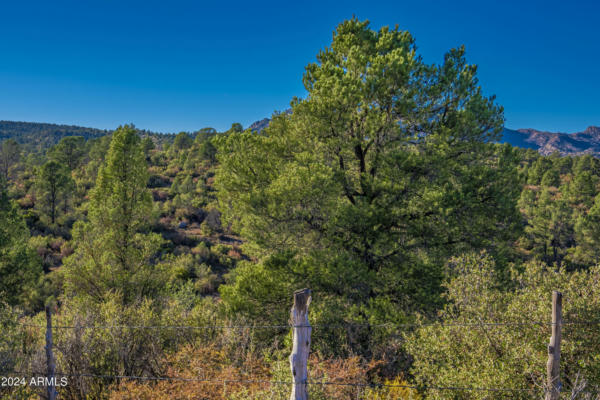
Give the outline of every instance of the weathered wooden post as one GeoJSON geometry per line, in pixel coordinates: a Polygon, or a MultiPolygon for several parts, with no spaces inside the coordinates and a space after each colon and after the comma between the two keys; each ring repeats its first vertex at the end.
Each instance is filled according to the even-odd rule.
{"type": "Polygon", "coordinates": [[[293,348],[289,359],[294,383],[291,392],[290,400],[308,400],[308,389],[307,382],[308,376],[307,365],[310,347],[311,335],[311,328],[308,318],[308,309],[311,299],[311,289],[302,289],[294,292],[294,303],[291,312],[291,321],[293,332],[293,348]]]}
{"type": "Polygon", "coordinates": [[[45,335],[46,342],[45,351],[46,349],[47,372],[47,380],[48,378],[47,387],[47,392],[48,400],[55,400],[57,395],[57,391],[55,385],[55,362],[52,350],[53,345],[52,336],[52,323],[51,310],[50,306],[45,306],[46,320],[46,337],[45,335]]]}
{"type": "Polygon", "coordinates": [[[552,302],[552,334],[548,348],[547,375],[547,383],[546,400],[558,400],[560,395],[561,386],[560,377],[560,354],[561,336],[562,314],[562,294],[557,291],[553,291],[552,302]]]}

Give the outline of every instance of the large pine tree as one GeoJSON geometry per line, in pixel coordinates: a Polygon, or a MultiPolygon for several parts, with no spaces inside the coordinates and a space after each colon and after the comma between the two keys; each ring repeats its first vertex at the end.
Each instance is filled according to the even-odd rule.
{"type": "Polygon", "coordinates": [[[307,66],[304,80],[308,98],[292,102],[292,112],[276,116],[262,134],[232,133],[219,141],[220,170],[216,178],[223,211],[248,242],[247,248],[260,257],[276,257],[264,264],[239,270],[234,285],[223,288],[224,299],[235,308],[259,301],[266,308],[276,289],[263,290],[265,278],[279,287],[308,285],[344,307],[332,307],[338,317],[342,311],[389,320],[394,313],[417,309],[426,310],[439,300],[442,266],[447,256],[467,250],[485,248],[496,251],[511,240],[518,217],[515,205],[520,190],[515,167],[516,156],[510,148],[492,146],[503,126],[502,108],[483,95],[476,77],[476,67],[466,62],[463,48],[448,51],[442,65],[425,65],[417,54],[410,33],[385,27],[373,32],[367,23],[352,19],[337,26],[332,45],[318,54],[316,63],[307,66]]]}
{"type": "Polygon", "coordinates": [[[160,280],[155,273],[154,260],[162,241],[159,235],[146,232],[151,217],[152,201],[151,196],[146,186],[148,179],[147,165],[140,139],[134,127],[126,125],[117,129],[113,135],[104,165],[100,168],[95,186],[92,192],[88,210],[88,221],[77,223],[74,228],[73,239],[76,252],[65,261],[66,286],[68,293],[100,301],[106,300],[106,296],[117,296],[125,303],[131,303],[153,294],[160,285],[160,280]]]}

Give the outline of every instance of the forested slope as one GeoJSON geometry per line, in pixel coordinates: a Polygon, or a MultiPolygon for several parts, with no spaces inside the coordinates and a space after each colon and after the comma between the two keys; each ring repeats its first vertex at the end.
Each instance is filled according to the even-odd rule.
{"type": "MultiPolygon", "coordinates": [[[[504,123],[503,110],[493,97],[485,95],[463,48],[449,50],[441,65],[426,65],[416,52],[413,36],[396,28],[371,29],[368,23],[353,19],[338,25],[331,46],[320,52],[303,77],[308,97],[291,101],[291,111],[276,114],[254,131],[235,123],[224,133],[208,127],[191,134],[155,135],[124,124],[108,134],[66,135],[45,147],[4,139],[0,145],[0,367],[4,375],[45,371],[45,305],[53,310],[56,370],[70,382],[59,389],[60,398],[73,399],[279,399],[289,398],[290,309],[294,291],[307,286],[313,291],[309,320],[313,327],[309,365],[311,398],[322,399],[452,399],[541,398],[544,390],[552,290],[563,292],[565,324],[561,360],[563,389],[568,392],[583,384],[589,392],[600,388],[600,348],[595,321],[600,310],[600,161],[590,155],[561,156],[499,143],[504,123]]],[[[27,399],[44,393],[43,387],[0,387],[2,398],[27,399]]]]}
{"type": "Polygon", "coordinates": [[[58,143],[63,137],[70,136],[80,136],[85,139],[98,138],[109,133],[109,131],[92,128],[87,128],[78,126],[62,125],[44,123],[5,121],[0,121],[0,140],[9,139],[13,139],[18,143],[24,145],[33,150],[44,150],[58,143]]]}

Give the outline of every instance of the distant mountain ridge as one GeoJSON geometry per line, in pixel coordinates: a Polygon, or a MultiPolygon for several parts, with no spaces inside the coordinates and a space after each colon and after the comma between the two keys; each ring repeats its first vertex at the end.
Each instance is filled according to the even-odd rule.
{"type": "Polygon", "coordinates": [[[521,129],[515,130],[504,128],[501,143],[508,143],[516,147],[529,148],[536,150],[543,155],[549,155],[556,152],[562,155],[577,155],[590,154],[596,156],[600,156],[600,127],[594,126],[590,126],[581,132],[571,133],[545,132],[533,129],[521,129]]]}
{"type": "Polygon", "coordinates": [[[263,118],[262,120],[256,121],[253,123],[247,128],[251,130],[251,131],[260,133],[263,130],[268,126],[270,122],[270,118],[263,118]]]}

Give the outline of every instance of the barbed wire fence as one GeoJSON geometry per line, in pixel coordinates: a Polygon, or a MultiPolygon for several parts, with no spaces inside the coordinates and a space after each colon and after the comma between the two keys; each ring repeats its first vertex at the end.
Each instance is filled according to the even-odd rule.
{"type": "MultiPolygon", "coordinates": [[[[504,393],[508,396],[519,393],[531,395],[531,398],[559,399],[563,389],[560,379],[560,359],[561,327],[566,325],[581,326],[600,325],[600,320],[562,320],[562,295],[558,292],[553,292],[552,322],[534,321],[507,321],[400,323],[383,323],[379,324],[355,323],[309,324],[308,319],[308,309],[311,297],[308,288],[294,293],[294,304],[291,311],[292,319],[289,324],[259,325],[246,324],[238,325],[97,325],[76,324],[72,325],[52,325],[52,314],[49,308],[46,309],[47,325],[20,323],[21,326],[38,329],[46,329],[45,341],[46,371],[1,371],[5,374],[14,374],[26,377],[46,377],[46,399],[56,400],[60,388],[56,386],[59,377],[96,379],[110,381],[169,382],[201,383],[208,385],[227,385],[231,384],[248,385],[252,384],[283,387],[291,392],[291,399],[300,400],[308,399],[309,387],[347,387],[356,389],[356,398],[360,400],[361,389],[410,389],[415,391],[504,393]],[[329,329],[382,328],[399,331],[429,327],[449,327],[470,329],[485,327],[548,327],[552,332],[548,348],[547,377],[545,385],[534,387],[483,387],[456,385],[424,385],[366,382],[350,382],[334,379],[324,380],[323,377],[309,378],[308,359],[310,351],[312,329],[329,329]],[[292,353],[290,357],[290,379],[254,379],[243,376],[224,379],[162,375],[71,373],[57,371],[56,363],[53,352],[53,332],[61,330],[75,330],[80,331],[84,329],[103,330],[116,330],[123,329],[149,331],[175,330],[179,331],[270,330],[292,331],[292,353]],[[295,321],[293,315],[301,315],[295,321]]],[[[569,398],[575,399],[577,395],[593,396],[600,399],[600,393],[588,391],[576,382],[569,398]]]]}

